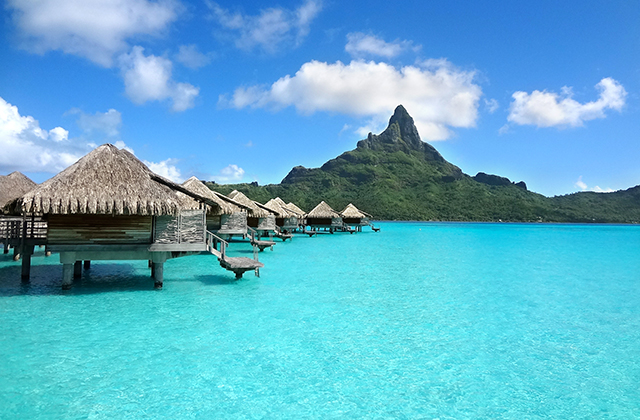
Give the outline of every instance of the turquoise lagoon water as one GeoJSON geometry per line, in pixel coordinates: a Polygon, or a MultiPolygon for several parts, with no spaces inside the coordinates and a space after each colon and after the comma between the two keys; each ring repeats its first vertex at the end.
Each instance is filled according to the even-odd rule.
{"type": "MultiPolygon", "coordinates": [[[[640,226],[523,225],[422,223],[382,223],[381,233],[323,235],[312,238],[301,236],[259,254],[265,266],[259,279],[249,272],[239,281],[218,266],[213,256],[195,256],[172,260],[165,265],[165,289],[154,291],[146,262],[96,263],[69,293],[60,290],[61,268],[57,257],[34,256],[30,285],[20,283],[20,265],[0,255],[0,419],[64,418],[87,419],[138,418],[282,418],[539,419],[640,418],[640,226]]],[[[234,254],[251,256],[248,244],[231,244],[234,254]]]]}

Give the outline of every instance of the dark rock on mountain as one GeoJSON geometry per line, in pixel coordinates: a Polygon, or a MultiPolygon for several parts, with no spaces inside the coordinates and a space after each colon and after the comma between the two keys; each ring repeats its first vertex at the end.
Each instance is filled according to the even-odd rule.
{"type": "Polygon", "coordinates": [[[390,120],[387,128],[380,135],[376,135],[369,133],[367,139],[362,140],[357,143],[357,149],[366,149],[389,152],[402,151],[409,153],[412,151],[418,151],[423,153],[426,160],[440,162],[445,162],[445,160],[435,148],[421,140],[413,119],[402,105],[399,104],[390,120]]]}
{"type": "Polygon", "coordinates": [[[511,185],[512,183],[508,178],[495,175],[487,174],[483,172],[479,172],[473,179],[481,183],[494,186],[502,186],[511,185]]]}
{"type": "Polygon", "coordinates": [[[508,178],[490,174],[487,174],[483,172],[480,172],[472,178],[476,181],[487,185],[496,186],[503,186],[514,185],[527,191],[527,187],[525,182],[521,181],[517,183],[514,183],[508,179],[508,178]]]}

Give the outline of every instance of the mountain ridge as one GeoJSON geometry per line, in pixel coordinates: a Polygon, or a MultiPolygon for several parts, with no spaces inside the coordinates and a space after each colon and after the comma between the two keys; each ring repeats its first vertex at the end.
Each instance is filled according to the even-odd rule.
{"type": "Polygon", "coordinates": [[[380,219],[393,220],[488,221],[533,222],[599,222],[640,223],[640,186],[621,192],[602,194],[581,192],[563,196],[550,198],[528,190],[524,181],[514,182],[504,177],[480,172],[474,176],[467,175],[457,166],[449,162],[431,145],[421,140],[412,118],[400,104],[395,110],[386,129],[378,135],[370,133],[367,138],[359,141],[355,149],[347,151],[316,168],[293,167],[280,183],[260,186],[256,183],[227,185],[208,183],[209,187],[224,194],[237,189],[253,199],[262,202],[279,196],[286,201],[292,201],[307,211],[323,200],[339,211],[350,202],[380,219]]]}

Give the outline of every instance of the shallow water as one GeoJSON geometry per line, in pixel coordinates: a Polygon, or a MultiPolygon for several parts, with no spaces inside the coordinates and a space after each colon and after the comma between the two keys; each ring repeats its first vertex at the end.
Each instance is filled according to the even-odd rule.
{"type": "MultiPolygon", "coordinates": [[[[529,225],[420,223],[381,223],[382,231],[294,238],[260,254],[264,267],[259,278],[248,272],[240,282],[220,267],[213,256],[191,256],[166,263],[164,289],[155,292],[146,262],[95,262],[69,292],[60,289],[62,270],[57,257],[34,256],[31,283],[20,283],[20,264],[0,254],[0,419],[63,418],[395,418],[486,419],[589,418],[640,418],[640,226],[529,225]]],[[[234,255],[251,256],[249,244],[231,244],[234,255]]]]}

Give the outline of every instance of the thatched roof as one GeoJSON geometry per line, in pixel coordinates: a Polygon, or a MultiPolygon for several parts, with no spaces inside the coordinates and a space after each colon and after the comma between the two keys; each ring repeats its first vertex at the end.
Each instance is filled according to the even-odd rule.
{"type": "Polygon", "coordinates": [[[305,216],[308,218],[338,218],[341,216],[328,205],[323,201],[312,210],[305,216]]]}
{"type": "Polygon", "coordinates": [[[177,194],[177,190],[205,202],[211,202],[207,198],[201,197],[154,173],[132,154],[125,150],[121,150],[110,144],[100,146],[55,176],[21,197],[18,201],[19,210],[23,213],[50,214],[100,214],[123,215],[158,215],[177,214],[180,209],[199,208],[199,203],[177,194]]]}
{"type": "Polygon", "coordinates": [[[247,210],[247,206],[242,204],[208,188],[205,184],[194,176],[191,177],[181,185],[190,191],[199,195],[210,199],[217,204],[217,207],[209,205],[208,214],[212,215],[231,214],[247,210]]]}
{"type": "Polygon", "coordinates": [[[245,195],[241,192],[235,190],[230,193],[228,197],[246,206],[250,207],[249,216],[254,217],[261,218],[269,216],[271,214],[276,214],[276,212],[262,204],[261,204],[250,199],[245,195]]]}
{"type": "Polygon", "coordinates": [[[0,176],[0,212],[5,205],[35,188],[37,184],[21,173],[17,171],[5,176],[0,176]]]}
{"type": "Polygon", "coordinates": [[[276,199],[272,199],[265,203],[265,206],[277,212],[277,216],[283,218],[296,217],[300,216],[298,214],[287,208],[285,203],[278,196],[276,199]]]}
{"type": "Polygon", "coordinates": [[[340,213],[342,217],[347,218],[361,218],[372,217],[369,214],[360,210],[351,203],[346,206],[344,210],[340,213]]]}
{"type": "Polygon", "coordinates": [[[291,202],[285,205],[290,210],[296,213],[301,217],[304,216],[305,212],[293,203],[291,202]]]}

